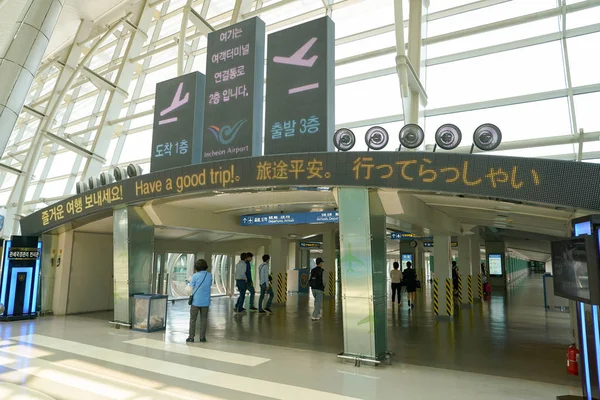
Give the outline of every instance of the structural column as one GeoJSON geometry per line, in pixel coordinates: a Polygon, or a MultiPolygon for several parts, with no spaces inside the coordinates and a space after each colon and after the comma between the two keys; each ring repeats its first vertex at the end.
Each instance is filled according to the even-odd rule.
{"type": "Polygon", "coordinates": [[[325,274],[324,273],[325,295],[335,297],[335,264],[337,256],[336,247],[336,230],[331,230],[323,233],[323,254],[325,274]]]}
{"type": "Polygon", "coordinates": [[[438,235],[434,237],[434,259],[435,267],[434,290],[434,312],[436,316],[443,317],[453,317],[454,313],[454,301],[452,280],[451,267],[451,240],[450,236],[442,235],[438,235]]]}
{"type": "Polygon", "coordinates": [[[7,46],[0,55],[0,76],[2,80],[0,86],[0,156],[4,153],[6,146],[31,86],[63,7],[65,0],[29,0],[25,6],[9,37],[11,38],[7,46]]]}
{"type": "Polygon", "coordinates": [[[477,260],[471,260],[471,243],[470,236],[464,235],[458,236],[458,265],[461,283],[461,305],[472,305],[474,300],[474,288],[476,287],[473,282],[473,279],[477,279],[476,272],[477,274],[477,260]]]}
{"type": "Polygon", "coordinates": [[[344,334],[344,356],[372,360],[385,356],[387,348],[386,293],[386,216],[377,192],[360,188],[340,188],[337,192],[339,212],[343,322],[344,334]]]}
{"type": "Polygon", "coordinates": [[[275,237],[271,239],[269,254],[271,258],[270,265],[271,272],[273,279],[273,288],[275,295],[275,302],[281,304],[287,303],[287,281],[288,259],[288,255],[290,244],[287,239],[275,237]]]}
{"type": "Polygon", "coordinates": [[[480,238],[478,234],[469,236],[470,246],[471,260],[473,280],[474,299],[481,301],[483,296],[483,290],[482,286],[483,278],[483,273],[481,269],[480,262],[481,257],[480,248],[480,238]]]}
{"type": "Polygon", "coordinates": [[[114,308],[114,323],[130,325],[132,321],[132,296],[135,294],[150,293],[151,289],[152,261],[154,242],[154,226],[145,211],[140,207],[127,207],[113,211],[113,244],[114,308]]]}

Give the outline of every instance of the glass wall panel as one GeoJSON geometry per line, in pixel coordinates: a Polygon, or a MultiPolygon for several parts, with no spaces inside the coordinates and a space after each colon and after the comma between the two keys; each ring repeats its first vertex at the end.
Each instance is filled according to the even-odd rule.
{"type": "Polygon", "coordinates": [[[560,42],[557,41],[540,45],[455,62],[432,66],[427,69],[427,93],[429,97],[428,109],[431,109],[507,97],[515,96],[566,88],[565,83],[560,42]]]}
{"type": "Polygon", "coordinates": [[[567,45],[572,83],[573,86],[580,86],[600,83],[600,67],[598,61],[600,58],[600,33],[595,33],[567,39],[567,45]]]}
{"type": "Polygon", "coordinates": [[[55,155],[53,162],[48,173],[48,179],[69,174],[71,173],[74,164],[77,156],[74,152],[70,151],[65,151],[67,152],[62,152],[55,155]]]}
{"type": "Polygon", "coordinates": [[[128,135],[127,134],[119,162],[123,163],[149,158],[151,153],[151,148],[152,130],[141,132],[128,135]]]}
{"type": "Polygon", "coordinates": [[[342,124],[345,122],[357,121],[395,114],[402,114],[402,102],[399,90],[399,81],[397,75],[391,75],[380,78],[365,80],[348,84],[336,86],[336,111],[335,118],[336,124],[342,124]]]}
{"type": "Polygon", "coordinates": [[[600,106],[600,92],[574,96],[574,101],[576,113],[577,123],[579,129],[584,129],[584,132],[596,132],[600,131],[600,118],[599,114],[600,106]]]}
{"type": "MultiPolygon", "coordinates": [[[[431,37],[487,24],[538,12],[544,10],[551,9],[556,7],[556,0],[536,0],[534,1],[511,1],[455,15],[445,18],[429,21],[427,35],[431,37]]],[[[430,3],[437,3],[433,1],[430,3]]]]}
{"type": "Polygon", "coordinates": [[[433,58],[466,51],[488,47],[520,40],[531,37],[539,36],[560,31],[557,17],[542,20],[496,30],[475,35],[471,35],[452,40],[435,43],[427,46],[427,55],[429,59],[433,58]]]}
{"type": "Polygon", "coordinates": [[[431,117],[426,118],[425,131],[425,141],[429,144],[435,144],[434,135],[439,126],[446,123],[453,123],[461,129],[463,138],[461,146],[470,146],[472,142],[472,136],[475,129],[483,123],[494,123],[501,129],[504,142],[564,135],[569,135],[571,131],[567,98],[559,98],[557,99],[506,106],[431,117]]]}

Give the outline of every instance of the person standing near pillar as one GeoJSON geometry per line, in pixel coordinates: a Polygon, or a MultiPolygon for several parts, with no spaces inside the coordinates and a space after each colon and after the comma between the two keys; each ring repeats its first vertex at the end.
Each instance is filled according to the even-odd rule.
{"type": "Polygon", "coordinates": [[[243,309],[247,287],[247,276],[246,271],[247,267],[246,262],[247,253],[242,253],[240,256],[240,261],[236,265],[235,270],[235,274],[236,286],[239,292],[239,296],[234,310],[237,313],[241,313],[245,311],[244,307],[243,309]]]}
{"type": "Polygon", "coordinates": [[[390,273],[391,282],[392,298],[392,305],[394,305],[397,296],[398,305],[401,305],[401,291],[402,271],[399,270],[399,263],[394,261],[393,265],[393,269],[390,273]]]}
{"type": "Polygon", "coordinates": [[[252,312],[257,312],[258,310],[254,305],[255,295],[255,291],[252,274],[251,264],[253,257],[253,253],[247,252],[245,261],[246,265],[246,275],[247,289],[250,294],[249,303],[249,310],[252,312]]]}
{"type": "Polygon", "coordinates": [[[200,259],[195,263],[194,268],[195,272],[189,284],[192,291],[192,301],[190,305],[190,318],[189,333],[186,343],[193,343],[195,339],[196,324],[198,315],[200,313],[200,342],[206,342],[206,333],[207,329],[208,315],[211,299],[212,274],[208,272],[208,264],[204,259],[200,259]]]}
{"type": "Polygon", "coordinates": [[[323,275],[324,271],[322,267],[323,259],[319,257],[315,261],[316,267],[312,269],[309,281],[309,285],[312,290],[315,299],[314,306],[314,310],[312,316],[312,321],[316,321],[321,319],[322,306],[324,293],[325,288],[323,280],[323,275]]]}
{"type": "Polygon", "coordinates": [[[270,257],[267,253],[262,257],[263,263],[259,267],[259,282],[260,286],[259,307],[259,314],[267,314],[265,313],[273,314],[270,308],[274,295],[274,293],[270,281],[269,267],[270,257]],[[268,291],[269,297],[265,308],[263,310],[263,304],[265,295],[268,291]]]}

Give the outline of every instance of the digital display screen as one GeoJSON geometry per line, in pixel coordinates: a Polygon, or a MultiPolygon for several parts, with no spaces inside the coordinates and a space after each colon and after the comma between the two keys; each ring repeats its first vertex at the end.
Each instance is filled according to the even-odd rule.
{"type": "Polygon", "coordinates": [[[40,256],[40,251],[36,248],[26,249],[28,248],[10,248],[8,251],[8,260],[37,260],[40,256]]]}
{"type": "Polygon", "coordinates": [[[574,230],[575,236],[586,235],[591,235],[591,222],[589,221],[583,221],[585,222],[581,222],[574,225],[574,230]]]}
{"type": "Polygon", "coordinates": [[[334,22],[328,17],[324,17],[271,34],[268,38],[267,65],[266,114],[264,149],[266,155],[273,154],[324,152],[333,149],[334,111],[334,96],[335,86],[334,69],[335,65],[334,48],[334,22]]]}
{"type": "Polygon", "coordinates": [[[489,254],[488,257],[488,262],[489,274],[492,276],[502,276],[502,255],[500,254],[489,254]]]}
{"type": "Polygon", "coordinates": [[[202,111],[204,103],[204,95],[205,77],[199,71],[161,82],[156,85],[154,120],[152,137],[151,172],[174,168],[199,163],[201,154],[202,116],[202,111]]]}
{"type": "Polygon", "coordinates": [[[254,156],[261,154],[262,119],[263,115],[265,31],[265,23],[258,18],[252,18],[208,34],[207,50],[206,87],[202,155],[202,161],[206,162],[254,156]]]}
{"type": "Polygon", "coordinates": [[[590,236],[582,236],[568,240],[553,242],[551,247],[552,251],[552,264],[554,287],[555,295],[579,301],[590,302],[590,283],[588,267],[588,263],[586,238],[590,236]]]}
{"type": "Polygon", "coordinates": [[[407,263],[411,261],[411,265],[413,261],[413,257],[412,254],[408,253],[405,253],[401,255],[402,272],[403,271],[407,268],[407,263]]]}

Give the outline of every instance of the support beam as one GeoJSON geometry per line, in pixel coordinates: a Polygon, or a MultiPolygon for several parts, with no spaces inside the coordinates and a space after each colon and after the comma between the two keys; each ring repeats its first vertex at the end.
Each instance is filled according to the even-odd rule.
{"type": "Polygon", "coordinates": [[[25,3],[23,10],[8,36],[10,41],[0,55],[0,74],[2,81],[2,87],[0,91],[0,156],[4,153],[18,118],[34,79],[64,5],[64,0],[30,0],[25,3]]]}
{"type": "MultiPolygon", "coordinates": [[[[109,100],[100,123],[101,128],[96,135],[92,144],[91,151],[102,158],[106,157],[115,127],[108,124],[107,122],[118,118],[126,98],[123,93],[116,91],[110,94],[109,100]]],[[[124,56],[125,61],[140,54],[144,43],[147,38],[146,32],[150,26],[155,10],[148,6],[149,0],[146,0],[141,3],[142,9],[137,25],[138,29],[133,33],[124,56]]],[[[136,68],[136,64],[129,62],[123,62],[120,67],[115,83],[117,87],[129,87],[130,82],[133,78],[136,68]]],[[[87,179],[91,176],[98,176],[104,163],[94,158],[89,158],[83,172],[83,179],[87,179]]]]}
{"type": "MultiPolygon", "coordinates": [[[[244,15],[249,13],[251,10],[252,0],[236,0],[234,7],[230,24],[232,25],[239,22],[244,19],[244,15]]],[[[329,0],[323,0],[324,2],[329,0]]]]}
{"type": "Polygon", "coordinates": [[[44,134],[52,125],[61,102],[66,92],[64,89],[71,85],[75,78],[76,72],[80,59],[83,54],[83,48],[77,44],[78,40],[82,40],[92,32],[93,26],[93,22],[88,20],[83,20],[78,29],[74,42],[68,55],[64,66],[61,70],[54,87],[50,94],[46,110],[48,111],[40,123],[36,132],[28,149],[26,157],[23,163],[23,171],[25,172],[18,177],[13,188],[7,204],[7,213],[4,234],[8,236],[12,234],[17,234],[20,230],[18,222],[19,216],[22,212],[28,187],[31,181],[38,162],[40,158],[42,150],[47,138],[44,134]]]}

